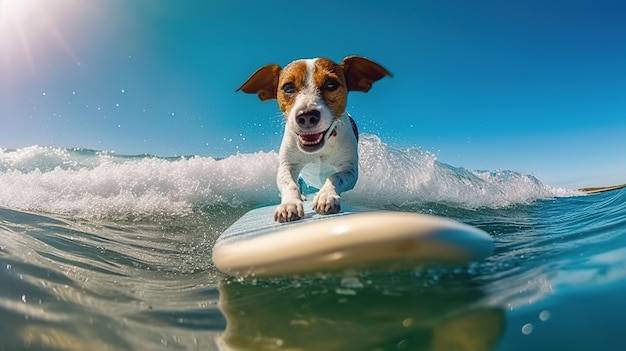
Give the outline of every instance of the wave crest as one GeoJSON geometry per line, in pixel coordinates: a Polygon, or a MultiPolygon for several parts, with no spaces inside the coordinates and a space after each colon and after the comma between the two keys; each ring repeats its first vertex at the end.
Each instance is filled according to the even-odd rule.
{"type": "MultiPolygon", "coordinates": [[[[208,157],[162,158],[151,156],[120,156],[88,150],[33,146],[15,150],[0,150],[0,205],[14,208],[91,217],[171,215],[179,215],[191,212],[195,206],[216,205],[239,206],[244,203],[254,205],[276,203],[279,199],[275,183],[277,156],[276,152],[261,152],[235,155],[222,159],[208,157]]],[[[439,162],[433,154],[413,148],[403,150],[390,147],[374,135],[363,135],[360,144],[360,177],[355,189],[345,194],[345,199],[356,204],[375,207],[433,202],[462,207],[501,207],[569,193],[546,185],[534,177],[510,171],[472,171],[439,162]]]]}

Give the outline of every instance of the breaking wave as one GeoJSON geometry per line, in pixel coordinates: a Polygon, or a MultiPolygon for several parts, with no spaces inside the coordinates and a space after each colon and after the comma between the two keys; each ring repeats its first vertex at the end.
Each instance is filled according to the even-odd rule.
{"type": "MultiPolygon", "coordinates": [[[[66,149],[36,146],[12,150],[0,149],[0,205],[23,210],[41,211],[90,217],[170,215],[185,214],[200,206],[232,206],[270,204],[279,202],[275,179],[277,156],[276,152],[260,152],[234,155],[221,159],[201,156],[166,158],[149,155],[124,156],[86,149],[66,149]]],[[[442,203],[463,208],[500,207],[573,193],[546,185],[533,176],[510,171],[475,171],[454,167],[438,161],[434,155],[416,148],[400,149],[389,146],[373,135],[363,135],[360,144],[360,174],[356,189],[345,194],[345,199],[352,203],[378,208],[389,206],[402,206],[427,203],[442,203]]]]}

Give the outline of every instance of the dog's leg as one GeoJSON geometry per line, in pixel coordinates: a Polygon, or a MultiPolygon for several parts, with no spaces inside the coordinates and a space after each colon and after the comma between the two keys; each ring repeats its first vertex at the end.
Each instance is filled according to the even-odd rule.
{"type": "Polygon", "coordinates": [[[301,167],[291,164],[281,162],[278,168],[277,177],[277,185],[281,194],[281,204],[276,209],[274,215],[274,219],[279,222],[284,222],[298,220],[304,217],[303,201],[302,200],[298,185],[295,179],[301,170],[301,167]]]}
{"type": "Polygon", "coordinates": [[[313,200],[313,209],[320,214],[331,214],[340,212],[340,194],[346,191],[353,189],[356,183],[358,176],[357,166],[351,165],[348,169],[335,173],[329,177],[313,200]]]}

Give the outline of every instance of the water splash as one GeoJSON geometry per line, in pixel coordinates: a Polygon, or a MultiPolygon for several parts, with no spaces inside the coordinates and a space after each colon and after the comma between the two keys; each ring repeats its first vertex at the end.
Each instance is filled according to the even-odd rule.
{"type": "MultiPolygon", "coordinates": [[[[63,149],[48,147],[32,146],[15,150],[0,150],[0,205],[14,208],[91,217],[169,215],[185,215],[198,206],[226,205],[235,207],[245,204],[255,205],[277,203],[279,199],[275,181],[277,155],[274,151],[232,155],[223,159],[196,156],[179,158],[165,158],[147,155],[128,156],[83,149],[63,149]]],[[[373,207],[396,206],[433,202],[468,208],[485,207],[501,207],[564,194],[568,192],[547,186],[534,177],[510,171],[472,171],[439,162],[433,154],[413,148],[402,150],[387,145],[374,135],[364,135],[360,143],[360,178],[355,189],[344,196],[347,200],[357,204],[373,207]]]]}

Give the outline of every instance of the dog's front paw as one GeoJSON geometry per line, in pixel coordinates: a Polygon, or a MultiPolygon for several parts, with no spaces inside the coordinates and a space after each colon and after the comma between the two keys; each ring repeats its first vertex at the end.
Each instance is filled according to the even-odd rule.
{"type": "Polygon", "coordinates": [[[283,223],[286,222],[298,220],[304,218],[304,213],[303,202],[297,198],[296,200],[292,200],[282,203],[277,207],[275,211],[274,216],[275,221],[283,223]]]}
{"type": "Polygon", "coordinates": [[[319,214],[325,215],[328,214],[332,214],[340,212],[340,196],[336,192],[332,191],[320,191],[315,197],[313,201],[313,209],[319,214]]]}

